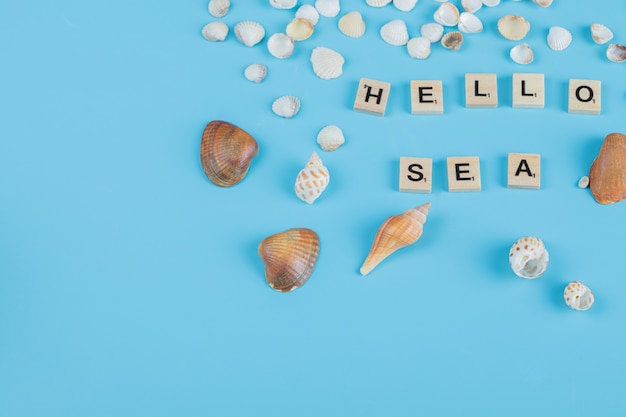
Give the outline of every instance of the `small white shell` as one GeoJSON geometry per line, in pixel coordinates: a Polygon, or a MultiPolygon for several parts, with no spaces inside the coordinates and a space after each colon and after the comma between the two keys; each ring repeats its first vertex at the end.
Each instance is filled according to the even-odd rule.
{"type": "Polygon", "coordinates": [[[408,12],[412,10],[415,6],[418,0],[393,0],[393,5],[399,10],[404,12],[408,12]]]}
{"type": "Polygon", "coordinates": [[[256,22],[252,21],[244,21],[237,23],[234,27],[234,32],[237,38],[240,42],[246,46],[251,47],[257,44],[263,39],[265,35],[265,31],[262,25],[256,22]]]}
{"type": "Polygon", "coordinates": [[[593,41],[598,44],[604,44],[609,41],[614,37],[613,32],[609,28],[604,25],[600,24],[590,24],[590,29],[593,41]]]}
{"type": "Polygon", "coordinates": [[[440,41],[444,31],[444,29],[442,25],[438,23],[425,23],[420,28],[420,32],[421,36],[427,39],[432,43],[438,42],[440,41]]]}
{"type": "Polygon", "coordinates": [[[570,44],[572,40],[572,36],[570,32],[566,29],[562,27],[556,26],[552,26],[549,30],[547,41],[548,45],[552,50],[559,51],[566,49],[570,44]]]}
{"type": "Polygon", "coordinates": [[[532,279],[539,277],[545,272],[549,261],[549,255],[543,243],[539,238],[527,236],[516,241],[510,249],[509,259],[510,265],[515,274],[521,278],[532,279]]]}
{"type": "Polygon", "coordinates": [[[417,37],[409,40],[407,44],[407,50],[409,54],[412,58],[421,59],[426,59],[430,55],[431,51],[431,42],[427,39],[423,37],[417,37]]]}
{"type": "Polygon", "coordinates": [[[466,12],[473,13],[479,10],[483,5],[482,0],[462,0],[461,2],[462,6],[466,12]]]}
{"type": "Polygon", "coordinates": [[[454,32],[449,32],[444,35],[441,40],[441,43],[444,48],[455,51],[460,49],[461,45],[463,41],[463,37],[462,33],[457,31],[452,31],[454,32]]]}
{"type": "Polygon", "coordinates": [[[594,294],[590,289],[581,282],[577,281],[572,281],[566,287],[563,296],[566,303],[572,309],[580,311],[588,310],[594,304],[594,294]]]}
{"type": "Polygon", "coordinates": [[[408,30],[406,25],[404,21],[400,19],[396,19],[389,22],[383,25],[380,30],[380,35],[382,39],[386,42],[391,45],[398,46],[402,46],[406,44],[409,39],[408,30]]]}
{"type": "Polygon", "coordinates": [[[544,8],[546,8],[550,6],[552,4],[553,0],[533,0],[534,3],[544,8]]]}
{"type": "Polygon", "coordinates": [[[482,2],[485,6],[490,7],[494,7],[500,4],[500,0],[482,0],[482,2]]]}
{"type": "Polygon", "coordinates": [[[466,33],[480,33],[483,29],[483,25],[481,20],[475,15],[471,13],[467,12],[462,12],[459,18],[458,27],[459,31],[466,33]]]}
{"type": "Polygon", "coordinates": [[[203,27],[202,32],[202,36],[209,41],[215,42],[224,41],[227,35],[229,30],[227,25],[222,22],[211,22],[203,27]]]}
{"type": "Polygon", "coordinates": [[[607,49],[606,54],[607,57],[610,61],[618,63],[623,62],[626,58],[626,46],[619,44],[610,44],[607,49]]]}
{"type": "Polygon", "coordinates": [[[277,58],[282,59],[287,58],[292,55],[294,48],[294,42],[288,35],[281,33],[276,33],[269,38],[267,42],[267,48],[271,55],[277,58]]]}
{"type": "Polygon", "coordinates": [[[275,8],[280,9],[291,9],[295,7],[297,3],[297,0],[269,0],[270,5],[275,8]]]}
{"type": "Polygon", "coordinates": [[[352,11],[341,17],[338,22],[338,27],[341,32],[345,35],[354,38],[360,38],[365,32],[366,26],[361,14],[357,11],[352,11]]]}
{"type": "Polygon", "coordinates": [[[300,108],[300,101],[297,97],[293,96],[281,96],[274,101],[272,105],[272,111],[277,115],[281,117],[288,118],[295,116],[298,112],[300,108]]]}
{"type": "Polygon", "coordinates": [[[217,18],[220,18],[224,16],[228,13],[230,5],[230,0],[210,0],[208,6],[208,10],[211,15],[217,18]]]}
{"type": "Polygon", "coordinates": [[[333,125],[329,125],[320,130],[317,137],[317,142],[324,151],[333,151],[339,148],[343,144],[345,143],[345,139],[344,135],[342,131],[338,126],[333,125]]]}
{"type": "Polygon", "coordinates": [[[503,37],[507,39],[516,41],[524,38],[530,29],[530,23],[523,17],[510,14],[502,17],[498,20],[497,25],[498,30],[503,37]]]}
{"type": "Polygon", "coordinates": [[[513,61],[517,63],[522,65],[531,63],[533,61],[534,57],[533,51],[527,43],[522,43],[511,48],[510,52],[510,56],[513,61]]]}
{"type": "Polygon", "coordinates": [[[327,17],[336,17],[340,11],[340,7],[339,0],[316,0],[315,4],[315,8],[316,8],[320,15],[327,17]]]}
{"type": "Polygon", "coordinates": [[[301,41],[307,39],[312,35],[313,31],[313,25],[308,19],[295,17],[287,26],[286,29],[286,34],[295,41],[301,41]]]}
{"type": "Polygon", "coordinates": [[[585,175],[583,175],[579,180],[577,184],[578,188],[584,189],[589,187],[589,177],[585,175]]]}
{"type": "Polygon", "coordinates": [[[267,67],[262,64],[251,64],[244,70],[244,74],[245,78],[252,82],[259,83],[263,81],[267,74],[267,67]]]}
{"type": "Polygon", "coordinates": [[[296,179],[295,186],[295,191],[298,197],[309,204],[311,204],[318,198],[328,185],[330,178],[328,169],[323,164],[316,152],[313,153],[304,168],[300,171],[296,179]]]}
{"type": "Polygon", "coordinates": [[[300,6],[296,12],[295,17],[299,18],[303,18],[308,20],[314,25],[318,24],[319,18],[319,14],[317,10],[312,5],[306,4],[301,6],[300,6]]]}
{"type": "Polygon", "coordinates": [[[434,13],[434,20],[444,26],[456,26],[458,23],[460,15],[458,8],[453,4],[449,2],[443,2],[434,13]]]}
{"type": "Polygon", "coordinates": [[[310,59],[314,72],[319,78],[327,80],[339,77],[342,73],[342,67],[345,61],[342,55],[332,49],[324,47],[317,47],[313,49],[310,59]]]}
{"type": "Polygon", "coordinates": [[[369,6],[374,7],[383,7],[392,2],[392,0],[366,0],[366,2],[369,6]]]}

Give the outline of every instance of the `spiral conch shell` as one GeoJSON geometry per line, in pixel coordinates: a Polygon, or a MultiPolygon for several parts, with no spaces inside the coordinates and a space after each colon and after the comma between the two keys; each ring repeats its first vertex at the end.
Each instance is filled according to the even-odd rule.
{"type": "Polygon", "coordinates": [[[248,133],[242,129],[230,123],[218,120],[210,122],[205,128],[202,136],[200,153],[203,169],[209,180],[221,187],[230,187],[240,182],[248,172],[251,161],[258,153],[258,145],[255,139],[248,133]]]}
{"type": "Polygon", "coordinates": [[[389,217],[378,230],[369,253],[360,269],[361,275],[367,275],[381,262],[390,255],[397,250],[414,243],[421,237],[430,206],[430,202],[425,204],[408,210],[400,214],[389,217]]]}
{"type": "Polygon", "coordinates": [[[296,179],[295,186],[295,191],[298,197],[309,204],[311,204],[318,198],[328,185],[330,178],[328,169],[323,164],[316,152],[313,152],[305,168],[300,171],[296,179]]]}
{"type": "Polygon", "coordinates": [[[537,278],[545,272],[549,261],[549,255],[541,239],[534,237],[527,236],[520,239],[514,243],[510,250],[509,259],[510,266],[516,275],[522,278],[531,279],[537,278]]]}
{"type": "Polygon", "coordinates": [[[259,244],[258,252],[265,265],[265,277],[269,286],[275,290],[282,292],[290,292],[302,286],[309,278],[312,273],[318,257],[320,244],[318,235],[312,229],[302,228],[292,228],[280,233],[272,235],[266,238],[259,244]]]}
{"type": "Polygon", "coordinates": [[[612,204],[626,199],[626,135],[619,133],[612,133],[607,135],[600,149],[599,153],[593,162],[589,174],[589,185],[592,193],[597,202],[601,204],[612,204]]]}

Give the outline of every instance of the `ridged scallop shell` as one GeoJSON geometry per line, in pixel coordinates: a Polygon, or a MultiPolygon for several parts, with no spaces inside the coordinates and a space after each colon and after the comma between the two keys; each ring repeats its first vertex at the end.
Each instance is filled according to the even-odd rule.
{"type": "Polygon", "coordinates": [[[389,22],[383,25],[380,30],[380,35],[383,40],[387,43],[394,46],[402,46],[406,44],[409,39],[408,30],[405,22],[401,19],[397,19],[389,22]]]}
{"type": "Polygon", "coordinates": [[[443,2],[438,8],[433,15],[436,22],[444,26],[456,26],[458,23],[460,15],[458,8],[453,4],[449,2],[443,2]]]}
{"type": "Polygon", "coordinates": [[[323,164],[316,152],[313,152],[309,160],[303,169],[298,173],[295,184],[295,191],[297,196],[302,200],[311,205],[321,194],[325,190],[329,183],[330,178],[328,169],[323,164]]]}
{"type": "Polygon", "coordinates": [[[593,304],[595,299],[592,291],[580,281],[572,281],[566,287],[563,296],[566,303],[572,309],[580,311],[588,310],[593,304]]]}
{"type": "Polygon", "coordinates": [[[553,0],[532,0],[533,2],[541,7],[546,8],[550,6],[552,4],[553,0]]]}
{"type": "Polygon", "coordinates": [[[234,31],[235,35],[240,42],[246,46],[251,47],[257,44],[263,39],[265,35],[265,31],[262,25],[256,22],[252,21],[244,21],[237,23],[234,27],[234,31]]]}
{"type": "Polygon", "coordinates": [[[522,65],[531,63],[534,59],[534,55],[532,50],[528,44],[522,43],[511,48],[510,52],[510,56],[513,61],[517,63],[522,65]]]}
{"type": "Polygon", "coordinates": [[[598,44],[604,44],[609,41],[614,37],[613,33],[607,26],[600,24],[591,24],[590,29],[593,41],[598,44]]]}
{"type": "Polygon", "coordinates": [[[224,41],[227,35],[229,30],[227,25],[222,22],[211,22],[203,27],[202,31],[202,35],[206,40],[214,42],[219,42],[224,41]]]}
{"type": "Polygon", "coordinates": [[[258,247],[258,252],[265,266],[265,277],[269,286],[275,290],[282,292],[290,292],[300,287],[308,280],[312,273],[318,257],[320,246],[319,236],[312,230],[305,228],[292,228],[280,233],[272,235],[262,240],[258,247]]]}
{"type": "Polygon", "coordinates": [[[309,20],[302,18],[298,18],[296,17],[287,25],[286,30],[286,34],[295,41],[300,41],[308,39],[312,35],[313,31],[313,24],[309,20]]]}
{"type": "Polygon", "coordinates": [[[470,13],[474,13],[480,9],[483,5],[482,0],[462,0],[461,2],[462,6],[465,11],[470,13]]]}
{"type": "Polygon", "coordinates": [[[488,7],[494,7],[500,4],[500,0],[482,0],[483,5],[484,5],[488,7]]]}
{"type": "Polygon", "coordinates": [[[305,5],[300,6],[296,12],[295,17],[299,18],[303,18],[309,20],[314,26],[318,23],[319,19],[319,13],[315,7],[306,3],[305,5]]]}
{"type": "Polygon", "coordinates": [[[572,36],[570,32],[566,29],[562,27],[556,26],[552,26],[549,30],[547,41],[548,45],[552,50],[559,51],[566,49],[570,44],[572,40],[572,36]]]}
{"type": "Polygon", "coordinates": [[[463,41],[463,37],[462,33],[457,31],[452,31],[454,32],[449,32],[444,35],[441,40],[441,43],[444,48],[455,51],[460,49],[461,45],[463,41]]]}
{"type": "Polygon", "coordinates": [[[397,250],[412,244],[416,242],[421,236],[423,231],[423,226],[427,220],[427,216],[430,206],[430,202],[426,204],[413,208],[407,210],[400,214],[389,217],[379,228],[374,239],[372,246],[368,255],[360,269],[361,275],[367,275],[379,264],[385,259],[397,250]]]}
{"type": "Polygon", "coordinates": [[[532,279],[539,277],[545,272],[549,261],[549,255],[542,240],[538,238],[528,236],[520,239],[514,243],[510,250],[509,259],[510,266],[515,274],[521,278],[532,279]]]}
{"type": "Polygon", "coordinates": [[[369,6],[378,8],[383,7],[392,2],[392,0],[366,0],[366,2],[369,6]]]}
{"type": "Polygon", "coordinates": [[[230,0],[210,0],[208,4],[208,10],[211,15],[217,18],[220,18],[224,16],[228,13],[230,5],[230,0]]]}
{"type": "Polygon", "coordinates": [[[592,193],[597,202],[601,204],[612,204],[626,199],[626,135],[619,133],[612,133],[606,136],[598,154],[592,163],[589,174],[589,185],[592,193]]]}
{"type": "Polygon", "coordinates": [[[298,112],[300,108],[300,101],[297,97],[293,96],[281,96],[274,101],[272,105],[272,111],[277,115],[281,117],[288,118],[295,116],[298,112]]]}
{"type": "Polygon", "coordinates": [[[245,78],[252,82],[258,83],[262,82],[265,78],[267,74],[267,67],[262,64],[251,64],[244,70],[244,74],[245,78]]]}
{"type": "Polygon", "coordinates": [[[499,19],[497,23],[497,27],[499,32],[504,38],[515,41],[523,39],[526,35],[530,29],[530,23],[523,17],[510,14],[504,16],[499,19]]]}
{"type": "Polygon", "coordinates": [[[317,142],[324,151],[333,151],[337,149],[345,143],[345,137],[342,130],[337,126],[333,125],[329,125],[320,130],[317,136],[317,142]]]}
{"type": "Polygon", "coordinates": [[[248,172],[251,161],[258,153],[258,144],[251,135],[242,129],[228,122],[216,120],[208,123],[203,132],[200,151],[201,161],[205,174],[210,181],[221,187],[230,187],[240,182],[248,172]]]}
{"type": "Polygon", "coordinates": [[[310,59],[312,64],[314,73],[321,79],[328,80],[339,77],[342,73],[342,68],[345,61],[342,55],[332,49],[324,47],[317,47],[313,49],[310,59]]]}
{"type": "Polygon", "coordinates": [[[483,25],[481,20],[475,15],[471,13],[466,12],[462,12],[459,18],[458,27],[459,31],[466,33],[480,33],[483,29],[483,25]]]}
{"type": "Polygon", "coordinates": [[[364,35],[366,28],[365,22],[363,20],[361,13],[357,11],[352,11],[341,17],[338,22],[338,27],[341,32],[345,35],[354,38],[359,38],[364,35]]]}
{"type": "Polygon", "coordinates": [[[607,47],[606,56],[610,61],[618,63],[623,62],[626,58],[626,46],[619,44],[611,44],[607,47]]]}
{"type": "Polygon", "coordinates": [[[271,35],[267,42],[267,48],[271,55],[277,58],[282,59],[287,58],[292,55],[294,48],[294,42],[292,38],[285,34],[281,33],[278,33],[271,35]]]}
{"type": "Polygon", "coordinates": [[[416,5],[418,0],[393,0],[393,5],[399,10],[404,12],[408,12],[412,10],[415,6],[416,5]]]}
{"type": "Polygon", "coordinates": [[[421,37],[428,39],[432,43],[438,42],[440,41],[444,31],[443,25],[436,23],[427,23],[420,26],[420,31],[421,37]]]}
{"type": "Polygon", "coordinates": [[[430,41],[423,37],[417,37],[409,40],[407,44],[407,50],[409,54],[412,58],[421,59],[425,59],[429,56],[431,52],[431,48],[430,41]]]}
{"type": "Polygon", "coordinates": [[[335,17],[339,14],[340,10],[340,5],[339,0],[316,0],[315,4],[315,8],[316,8],[320,15],[327,17],[335,17]]]}
{"type": "Polygon", "coordinates": [[[269,0],[270,5],[275,8],[278,9],[291,9],[295,7],[297,3],[297,0],[269,0]]]}

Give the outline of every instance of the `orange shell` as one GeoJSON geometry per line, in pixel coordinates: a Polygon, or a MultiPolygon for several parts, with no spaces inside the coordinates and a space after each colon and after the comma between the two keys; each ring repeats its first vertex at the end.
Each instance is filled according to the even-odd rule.
{"type": "Polygon", "coordinates": [[[626,135],[618,133],[612,133],[607,135],[600,149],[599,153],[592,164],[589,174],[589,185],[592,193],[597,202],[601,204],[610,204],[621,201],[626,198],[626,135]]]}

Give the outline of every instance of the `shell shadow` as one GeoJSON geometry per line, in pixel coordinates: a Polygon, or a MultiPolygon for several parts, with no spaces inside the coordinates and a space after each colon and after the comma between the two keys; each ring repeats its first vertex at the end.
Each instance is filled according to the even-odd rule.
{"type": "Polygon", "coordinates": [[[266,236],[257,235],[254,239],[248,239],[239,247],[240,253],[239,259],[241,259],[252,271],[258,271],[258,274],[247,274],[246,279],[251,279],[257,283],[264,284],[265,282],[264,274],[265,268],[264,264],[258,253],[258,247],[260,243],[266,236]]]}
{"type": "Polygon", "coordinates": [[[500,277],[506,278],[514,274],[510,268],[507,256],[511,247],[511,243],[507,241],[498,241],[492,243],[489,247],[485,248],[485,256],[486,260],[485,265],[489,265],[488,275],[491,277],[498,277],[498,281],[501,281],[500,277]]]}

